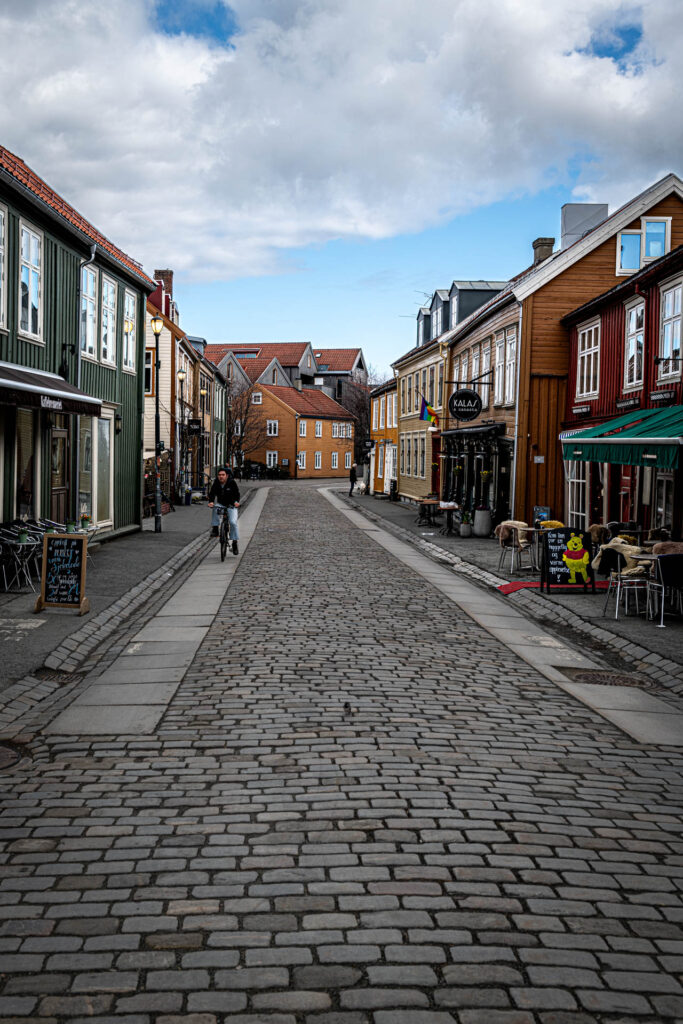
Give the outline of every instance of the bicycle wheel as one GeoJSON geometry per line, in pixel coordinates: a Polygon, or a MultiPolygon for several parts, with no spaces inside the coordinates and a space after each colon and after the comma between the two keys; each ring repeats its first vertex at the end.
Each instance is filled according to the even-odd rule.
{"type": "Polygon", "coordinates": [[[226,518],[223,517],[220,528],[220,549],[221,561],[224,561],[226,556],[228,545],[228,526],[226,518]]]}

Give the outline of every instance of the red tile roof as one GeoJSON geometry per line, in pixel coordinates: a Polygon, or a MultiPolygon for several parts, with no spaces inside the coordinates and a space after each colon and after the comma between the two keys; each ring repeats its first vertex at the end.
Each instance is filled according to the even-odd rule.
{"type": "Polygon", "coordinates": [[[277,358],[283,366],[297,365],[303,356],[308,344],[307,342],[270,342],[266,343],[258,342],[251,343],[245,342],[233,343],[224,343],[207,346],[207,352],[211,349],[216,354],[209,357],[215,362],[217,356],[218,362],[229,352],[237,353],[242,352],[256,353],[259,357],[277,358]]]}
{"type": "Polygon", "coordinates": [[[17,182],[61,216],[64,220],[84,234],[113,257],[120,264],[142,281],[153,291],[157,284],[145,274],[140,264],[122,251],[100,232],[38,176],[18,157],[0,145],[0,168],[6,172],[17,182]]]}
{"type": "Polygon", "coordinates": [[[319,366],[328,366],[328,372],[336,371],[341,372],[353,370],[357,358],[361,350],[360,348],[331,349],[322,349],[313,347],[314,355],[319,366]]]}
{"type": "Polygon", "coordinates": [[[300,415],[349,420],[353,419],[352,415],[340,405],[320,390],[311,388],[304,388],[301,392],[296,388],[271,385],[263,385],[264,389],[278,398],[300,415]]]}

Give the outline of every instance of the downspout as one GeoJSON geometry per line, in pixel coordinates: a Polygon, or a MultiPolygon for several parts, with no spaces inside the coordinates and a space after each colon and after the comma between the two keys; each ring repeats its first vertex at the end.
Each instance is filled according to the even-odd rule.
{"type": "MultiPolygon", "coordinates": [[[[77,286],[77,328],[76,333],[77,387],[81,388],[81,353],[79,325],[80,321],[80,316],[82,269],[94,263],[98,246],[93,242],[90,249],[90,257],[86,260],[82,260],[79,264],[77,286]]],[[[75,458],[75,483],[72,513],[73,518],[78,520],[80,509],[78,505],[78,491],[80,475],[80,413],[76,417],[75,458]]],[[[92,506],[92,486],[91,488],[91,517],[94,522],[94,510],[92,506]]]]}
{"type": "Polygon", "coordinates": [[[519,416],[521,352],[522,352],[522,316],[523,306],[521,301],[519,304],[518,327],[516,355],[516,389],[515,412],[514,435],[513,463],[512,470],[512,484],[510,510],[512,518],[515,519],[515,507],[517,487],[517,470],[519,446],[519,416]]]}

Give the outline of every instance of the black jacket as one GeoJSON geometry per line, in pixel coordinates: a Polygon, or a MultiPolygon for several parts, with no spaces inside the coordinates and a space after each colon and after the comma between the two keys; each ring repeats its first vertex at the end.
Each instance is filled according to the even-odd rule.
{"type": "Polygon", "coordinates": [[[229,506],[233,505],[240,500],[240,492],[233,477],[229,477],[223,486],[216,477],[211,487],[209,494],[209,501],[216,502],[224,506],[229,506]]]}
{"type": "Polygon", "coordinates": [[[355,483],[357,480],[357,473],[355,467],[352,466],[350,470],[349,476],[350,482],[355,483]]]}

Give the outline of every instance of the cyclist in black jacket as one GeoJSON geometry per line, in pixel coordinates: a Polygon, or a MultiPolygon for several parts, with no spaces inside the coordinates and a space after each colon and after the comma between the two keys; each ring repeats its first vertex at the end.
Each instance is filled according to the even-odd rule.
{"type": "Polygon", "coordinates": [[[240,501],[240,493],[232,474],[228,469],[221,467],[218,472],[209,492],[209,506],[212,510],[212,536],[218,536],[219,531],[220,513],[215,507],[216,504],[227,507],[233,554],[237,555],[239,535],[237,522],[239,517],[237,511],[240,501]]]}

